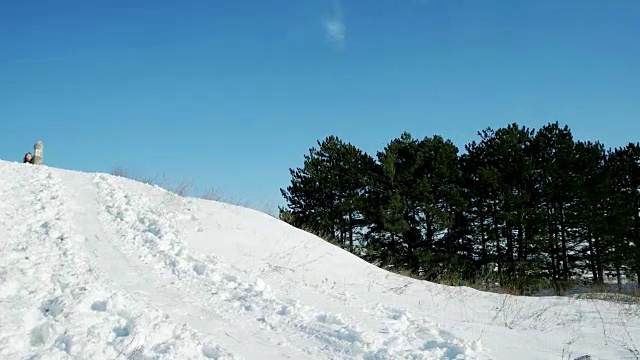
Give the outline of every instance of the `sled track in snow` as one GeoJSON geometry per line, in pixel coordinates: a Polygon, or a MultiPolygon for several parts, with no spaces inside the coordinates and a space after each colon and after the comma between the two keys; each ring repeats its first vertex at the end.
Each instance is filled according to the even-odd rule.
{"type": "Polygon", "coordinates": [[[174,323],[148,302],[142,301],[133,294],[118,288],[100,269],[84,249],[89,242],[85,230],[74,226],[82,223],[82,214],[86,214],[87,206],[78,207],[75,200],[67,195],[74,193],[48,167],[18,169],[15,175],[25,180],[14,182],[22,186],[1,191],[17,192],[22,198],[29,198],[28,207],[15,207],[16,214],[9,214],[12,204],[4,204],[2,228],[21,236],[11,237],[0,233],[9,251],[5,251],[0,262],[1,285],[0,310],[0,332],[11,335],[0,338],[0,357],[8,359],[32,358],[63,359],[76,357],[98,359],[135,358],[143,353],[157,357],[176,357],[175,351],[184,359],[221,359],[230,354],[202,335],[174,323]],[[28,291],[12,293],[12,284],[29,279],[28,291]],[[3,314],[28,313],[27,319],[6,318],[3,314]],[[37,246],[31,241],[25,240],[38,238],[37,246]],[[23,349],[31,349],[27,354],[23,349]]]}
{"type": "Polygon", "coordinates": [[[165,208],[163,202],[180,203],[184,200],[168,193],[152,204],[147,199],[126,194],[110,179],[97,176],[96,181],[102,204],[111,218],[103,219],[116,229],[122,251],[136,257],[147,266],[160,274],[187,299],[208,299],[201,306],[221,320],[226,332],[238,332],[230,336],[240,339],[256,339],[272,348],[286,346],[302,349],[304,357],[321,357],[322,352],[337,349],[330,358],[352,358],[352,351],[357,350],[347,336],[350,330],[338,322],[308,320],[303,316],[313,316],[309,311],[305,311],[295,304],[286,304],[275,297],[263,281],[240,278],[240,272],[213,256],[199,258],[187,252],[175,220],[190,215],[183,213],[173,212],[165,208]],[[286,344],[279,343],[283,333],[301,334],[293,338],[289,337],[286,344]],[[294,326],[298,331],[283,331],[294,326]],[[245,320],[238,324],[238,318],[245,320]]]}
{"type": "Polygon", "coordinates": [[[18,203],[0,202],[0,238],[4,239],[0,264],[0,358],[63,359],[77,357],[96,359],[285,359],[433,359],[458,358],[483,359],[473,346],[444,331],[427,319],[414,317],[404,311],[370,304],[357,320],[348,314],[322,311],[270,289],[268,281],[240,269],[218,257],[188,252],[183,225],[192,223],[193,227],[215,225],[203,224],[193,214],[191,201],[161,190],[140,192],[125,191],[122,179],[109,176],[60,171],[45,167],[11,167],[17,181],[0,183],[0,193],[11,195],[18,203]],[[27,313],[27,319],[10,315],[27,313]],[[28,279],[29,285],[24,288],[23,279],[28,279]]]}
{"type": "Polygon", "coordinates": [[[178,225],[179,220],[192,220],[196,227],[198,219],[189,213],[189,201],[169,193],[153,200],[124,192],[113,178],[98,174],[95,179],[101,206],[105,208],[104,226],[115,229],[119,248],[130,256],[137,256],[141,262],[158,272],[187,299],[209,299],[206,303],[198,304],[230,326],[243,329],[233,337],[247,337],[276,348],[282,346],[302,349],[305,355],[315,358],[350,359],[356,358],[371,359],[402,359],[409,358],[432,359],[463,357],[475,358],[473,344],[468,344],[423,319],[415,320],[407,313],[379,308],[372,314],[377,316],[374,320],[380,324],[380,331],[376,333],[362,331],[348,316],[323,312],[290,299],[281,298],[271,290],[266,282],[259,278],[252,278],[213,255],[205,257],[189,253],[178,225]],[[287,334],[287,344],[280,343],[283,334],[287,334]],[[237,324],[238,318],[244,319],[242,324],[237,324]]]}

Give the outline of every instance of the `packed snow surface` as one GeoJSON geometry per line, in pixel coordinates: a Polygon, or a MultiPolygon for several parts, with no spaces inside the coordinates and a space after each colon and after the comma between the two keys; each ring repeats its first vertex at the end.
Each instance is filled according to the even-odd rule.
{"type": "Polygon", "coordinates": [[[397,275],[378,268],[314,236],[257,211],[213,201],[179,197],[156,187],[104,174],[83,173],[33,165],[0,161],[0,359],[445,359],[573,359],[589,354],[591,359],[625,359],[640,356],[640,324],[637,305],[562,297],[528,298],[481,292],[467,288],[442,286],[397,275]]]}

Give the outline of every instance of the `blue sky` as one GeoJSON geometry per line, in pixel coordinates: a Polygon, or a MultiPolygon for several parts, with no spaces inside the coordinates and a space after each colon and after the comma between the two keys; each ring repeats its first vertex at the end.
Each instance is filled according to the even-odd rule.
{"type": "Polygon", "coordinates": [[[337,135],[373,155],[405,130],[417,137],[439,134],[453,140],[461,148],[486,126],[499,127],[515,122],[537,128],[552,121],[568,124],[577,138],[602,141],[611,148],[640,140],[640,0],[538,0],[524,1],[434,0],[234,1],[230,0],[158,1],[2,1],[0,5],[0,159],[19,161],[38,139],[45,143],[45,162],[50,166],[86,171],[109,171],[115,164],[147,176],[163,174],[168,178],[195,182],[198,186],[216,188],[225,195],[275,207],[283,202],[278,189],[289,185],[289,168],[300,166],[310,146],[329,135],[337,135]]]}

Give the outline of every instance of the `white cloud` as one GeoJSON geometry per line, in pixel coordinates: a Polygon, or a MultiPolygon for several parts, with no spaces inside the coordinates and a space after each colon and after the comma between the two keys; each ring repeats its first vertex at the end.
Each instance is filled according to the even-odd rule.
{"type": "Polygon", "coordinates": [[[327,17],[323,21],[323,25],[327,39],[332,42],[341,46],[345,44],[346,40],[346,23],[342,11],[342,7],[340,1],[336,0],[332,13],[327,17]]]}

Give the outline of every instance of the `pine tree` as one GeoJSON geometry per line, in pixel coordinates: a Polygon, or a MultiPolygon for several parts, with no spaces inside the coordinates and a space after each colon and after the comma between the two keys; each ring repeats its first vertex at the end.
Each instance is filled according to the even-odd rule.
{"type": "Polygon", "coordinates": [[[286,200],[288,208],[287,216],[294,226],[305,227],[321,235],[327,236],[330,240],[351,251],[355,251],[356,244],[361,240],[361,228],[364,226],[362,212],[363,203],[362,199],[367,185],[369,175],[373,168],[374,160],[369,156],[349,143],[345,143],[335,136],[330,136],[318,144],[319,149],[311,148],[305,158],[303,168],[290,169],[291,178],[291,185],[280,191],[286,200]]]}
{"type": "Polygon", "coordinates": [[[549,279],[560,288],[568,283],[577,271],[589,271],[596,283],[602,283],[607,273],[613,272],[621,279],[624,273],[640,277],[640,143],[608,151],[598,142],[575,141],[569,128],[556,122],[545,125],[537,131],[514,123],[496,130],[488,128],[478,133],[480,139],[466,145],[464,154],[450,141],[438,136],[415,139],[407,132],[389,142],[374,158],[334,136],[327,137],[305,155],[302,168],[290,169],[291,185],[281,191],[288,205],[280,210],[280,218],[294,225],[324,235],[326,239],[380,266],[392,265],[415,273],[424,272],[425,279],[438,280],[450,275],[470,280],[494,269],[502,285],[514,286],[524,292],[540,278],[549,279]]]}
{"type": "Polygon", "coordinates": [[[612,229],[615,237],[614,250],[612,255],[613,267],[620,283],[621,271],[628,270],[634,273],[640,284],[640,144],[629,143],[626,147],[617,149],[609,154],[614,189],[616,197],[615,203],[616,207],[616,226],[612,229]]]}
{"type": "Polygon", "coordinates": [[[603,144],[597,143],[577,141],[575,149],[575,158],[576,164],[575,168],[579,170],[577,193],[577,200],[571,210],[575,213],[577,223],[574,235],[583,247],[579,249],[577,261],[584,263],[583,269],[591,271],[594,283],[603,283],[603,276],[605,256],[607,250],[606,237],[609,227],[613,222],[611,217],[613,189],[611,185],[610,173],[607,167],[607,157],[603,144]]]}
{"type": "Polygon", "coordinates": [[[542,204],[546,210],[546,234],[540,239],[546,247],[549,258],[548,268],[554,281],[561,279],[567,280],[570,274],[570,266],[569,256],[573,243],[568,230],[575,226],[569,209],[576,200],[577,185],[575,171],[575,144],[571,133],[567,126],[561,128],[557,122],[542,127],[537,133],[534,140],[535,148],[539,156],[536,166],[540,171],[541,176],[542,204]]]}

